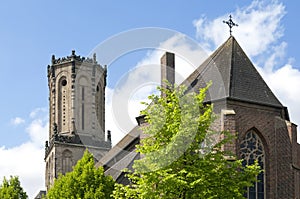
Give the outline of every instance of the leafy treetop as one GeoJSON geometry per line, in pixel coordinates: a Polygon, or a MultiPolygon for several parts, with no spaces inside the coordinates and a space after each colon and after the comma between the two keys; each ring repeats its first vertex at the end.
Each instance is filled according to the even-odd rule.
{"type": "Polygon", "coordinates": [[[105,176],[103,167],[96,168],[94,164],[94,159],[92,154],[86,150],[81,160],[78,161],[71,172],[67,173],[64,175],[59,175],[58,179],[55,180],[53,186],[49,190],[46,197],[48,199],[58,199],[56,198],[65,199],[79,199],[77,198],[86,199],[108,199],[112,193],[114,186],[114,181],[111,176],[105,176]]]}
{"type": "Polygon", "coordinates": [[[223,145],[235,139],[229,132],[216,132],[210,128],[214,124],[215,118],[212,105],[203,103],[208,87],[201,89],[199,93],[186,93],[186,87],[178,87],[172,90],[159,88],[163,95],[150,95],[151,104],[144,103],[148,106],[142,113],[145,117],[148,124],[142,127],[143,133],[147,135],[137,147],[137,151],[141,154],[142,159],[135,161],[133,167],[135,171],[129,171],[128,177],[131,181],[130,185],[123,185],[117,184],[113,194],[114,198],[122,199],[126,198],[153,199],[163,198],[167,199],[180,198],[201,198],[205,199],[220,198],[244,198],[245,188],[252,185],[260,171],[260,169],[257,163],[243,167],[242,160],[229,161],[226,157],[234,155],[231,152],[222,150],[223,145]]]}
{"type": "Polygon", "coordinates": [[[26,193],[23,189],[20,184],[20,182],[17,176],[10,176],[10,179],[8,180],[4,177],[2,184],[0,186],[0,198],[3,199],[27,199],[28,197],[26,193]]]}

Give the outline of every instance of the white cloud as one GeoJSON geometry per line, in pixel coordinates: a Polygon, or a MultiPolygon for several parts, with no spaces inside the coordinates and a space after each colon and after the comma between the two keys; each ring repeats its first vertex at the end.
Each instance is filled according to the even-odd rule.
{"type": "Polygon", "coordinates": [[[15,126],[17,126],[21,124],[24,124],[25,122],[25,120],[20,117],[16,117],[16,118],[11,119],[11,124],[15,126]]]}
{"type": "Polygon", "coordinates": [[[284,30],[281,21],[286,13],[285,8],[282,3],[275,0],[267,1],[262,1],[256,0],[251,3],[251,5],[245,8],[239,9],[236,12],[237,19],[240,27],[235,30],[236,32],[237,38],[241,40],[241,45],[245,46],[245,50],[249,56],[255,56],[260,54],[268,50],[269,45],[274,44],[277,40],[283,36],[283,32],[284,30]]]}
{"type": "Polygon", "coordinates": [[[140,101],[147,101],[147,98],[150,94],[157,93],[156,88],[161,83],[160,70],[160,59],[164,52],[167,51],[175,53],[175,69],[176,83],[179,84],[192,72],[199,66],[208,55],[198,44],[198,43],[187,37],[181,34],[176,34],[158,46],[157,50],[149,51],[143,60],[139,61],[134,68],[126,73],[119,81],[113,89],[109,88],[106,89],[106,128],[112,131],[112,141],[114,145],[137,124],[135,117],[139,116],[139,111],[146,107],[142,106],[140,101]]]}
{"type": "Polygon", "coordinates": [[[44,181],[44,160],[43,162],[44,149],[38,148],[32,143],[29,142],[13,148],[3,148],[5,147],[0,148],[0,172],[2,176],[6,176],[7,178],[11,175],[15,176],[19,176],[20,182],[24,189],[31,198],[36,194],[39,189],[43,189],[44,181]]]}
{"type": "Polygon", "coordinates": [[[279,61],[283,59],[286,53],[287,44],[286,42],[282,42],[278,45],[276,45],[271,47],[273,52],[269,57],[265,58],[264,59],[260,61],[263,65],[264,70],[265,70],[271,74],[276,65],[277,66],[279,61]]]}
{"type": "Polygon", "coordinates": [[[40,148],[44,146],[45,140],[47,140],[48,130],[49,126],[47,122],[42,120],[43,119],[34,119],[26,129],[27,133],[29,134],[31,143],[40,148]]]}
{"type": "Polygon", "coordinates": [[[45,115],[46,111],[47,113],[47,108],[43,107],[42,108],[40,107],[38,108],[36,108],[30,112],[29,116],[31,117],[29,118],[34,118],[43,116],[43,119],[46,119],[44,118],[49,116],[45,115]]]}
{"type": "MultiPolygon", "coordinates": [[[[270,72],[260,68],[259,69],[260,72],[266,81],[274,92],[276,96],[278,96],[283,105],[288,107],[288,109],[290,116],[291,121],[299,125],[300,125],[300,108],[299,104],[300,94],[300,71],[292,66],[289,62],[287,64],[277,70],[270,72]]],[[[300,136],[298,133],[298,141],[300,144],[300,136]]]]}
{"type": "Polygon", "coordinates": [[[33,115],[30,114],[31,121],[25,131],[27,132],[30,138],[28,141],[18,146],[10,148],[0,147],[0,180],[2,181],[3,176],[10,177],[8,176],[14,175],[18,176],[22,186],[29,196],[29,198],[33,198],[39,190],[44,189],[44,171],[45,167],[44,160],[44,143],[48,134],[48,122],[47,117],[48,113],[44,112],[44,114],[38,113],[40,111],[34,111],[37,113],[33,115]]]}
{"type": "MultiPolygon", "coordinates": [[[[281,20],[286,13],[284,5],[275,0],[265,1],[254,0],[250,5],[243,8],[238,8],[232,13],[233,19],[240,26],[236,27],[233,27],[233,35],[236,37],[248,56],[252,57],[268,51],[268,47],[282,37],[284,29],[281,23],[281,20]]],[[[212,20],[208,20],[205,16],[203,16],[193,22],[196,29],[196,36],[204,47],[209,47],[210,50],[215,48],[225,41],[229,34],[229,31],[227,25],[221,25],[222,21],[228,19],[229,13],[212,20]],[[228,34],[223,34],[227,32],[228,34]]]]}

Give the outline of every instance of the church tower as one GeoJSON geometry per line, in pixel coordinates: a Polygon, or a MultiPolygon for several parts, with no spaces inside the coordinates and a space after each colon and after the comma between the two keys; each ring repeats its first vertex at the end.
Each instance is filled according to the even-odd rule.
{"type": "Polygon", "coordinates": [[[73,50],[70,56],[56,59],[54,55],[52,57],[52,64],[48,66],[49,107],[49,141],[46,141],[45,152],[46,170],[45,177],[45,181],[47,189],[51,186],[54,180],[60,173],[64,174],[72,170],[72,168],[82,156],[87,147],[94,155],[94,159],[98,160],[105,155],[107,151],[111,148],[111,136],[109,131],[105,137],[105,93],[107,69],[96,62],[96,54],[91,58],[86,58],[76,55],[73,50]]]}

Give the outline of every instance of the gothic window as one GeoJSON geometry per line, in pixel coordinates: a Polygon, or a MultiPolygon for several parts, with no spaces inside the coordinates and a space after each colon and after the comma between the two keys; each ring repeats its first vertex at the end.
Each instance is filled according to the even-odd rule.
{"type": "Polygon", "coordinates": [[[48,164],[49,168],[49,181],[50,183],[49,182],[50,186],[54,181],[55,176],[54,165],[55,164],[54,157],[54,153],[52,152],[49,159],[49,166],[48,164]]]}
{"type": "Polygon", "coordinates": [[[50,157],[49,159],[46,163],[46,184],[48,185],[50,182],[50,166],[49,168],[50,161],[50,157]]]}
{"type": "Polygon", "coordinates": [[[85,120],[84,116],[85,118],[84,114],[85,110],[83,109],[85,108],[84,105],[84,98],[85,94],[84,91],[84,87],[82,87],[82,92],[81,90],[82,94],[82,102],[81,107],[82,105],[82,112],[81,110],[82,116],[81,114],[82,120],[82,130],[84,130],[84,118],[85,120]]]}
{"type": "Polygon", "coordinates": [[[67,85],[67,81],[65,76],[64,76],[60,78],[58,84],[58,128],[59,132],[66,131],[66,119],[68,107],[67,100],[67,89],[68,89],[66,85],[67,85]]]}
{"type": "MultiPolygon", "coordinates": [[[[254,164],[255,160],[257,160],[260,166],[264,171],[265,167],[265,154],[263,144],[261,140],[254,130],[251,130],[246,133],[245,137],[240,144],[240,157],[244,160],[243,162],[243,166],[254,164]]],[[[264,172],[261,172],[257,177],[258,182],[255,182],[253,186],[247,188],[247,191],[244,196],[249,199],[264,199],[265,197],[265,177],[264,172]]]]}
{"type": "Polygon", "coordinates": [[[88,99],[89,93],[89,83],[88,79],[84,76],[83,76],[79,78],[79,83],[77,92],[78,92],[77,98],[78,108],[78,117],[80,118],[78,121],[79,129],[84,130],[88,127],[88,121],[86,120],[87,114],[88,116],[87,112],[89,109],[89,97],[88,99]]]}
{"type": "Polygon", "coordinates": [[[62,158],[62,173],[64,174],[71,171],[72,169],[72,152],[69,150],[67,149],[63,151],[62,158]]]}
{"type": "Polygon", "coordinates": [[[99,82],[96,88],[95,100],[95,104],[97,120],[99,124],[101,127],[102,129],[103,127],[101,121],[104,117],[104,111],[100,108],[103,107],[104,102],[102,86],[101,86],[100,82],[99,82]]]}

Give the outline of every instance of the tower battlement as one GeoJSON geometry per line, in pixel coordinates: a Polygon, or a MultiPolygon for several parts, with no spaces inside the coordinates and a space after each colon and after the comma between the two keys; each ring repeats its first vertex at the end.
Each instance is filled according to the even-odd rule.
{"type": "Polygon", "coordinates": [[[64,57],[60,58],[56,58],[55,55],[52,55],[52,60],[51,58],[52,65],[60,64],[74,61],[83,62],[91,63],[96,64],[97,64],[96,55],[94,52],[93,58],[85,57],[81,57],[80,55],[76,55],[75,52],[75,50],[72,50],[72,54],[69,56],[64,57]]]}

